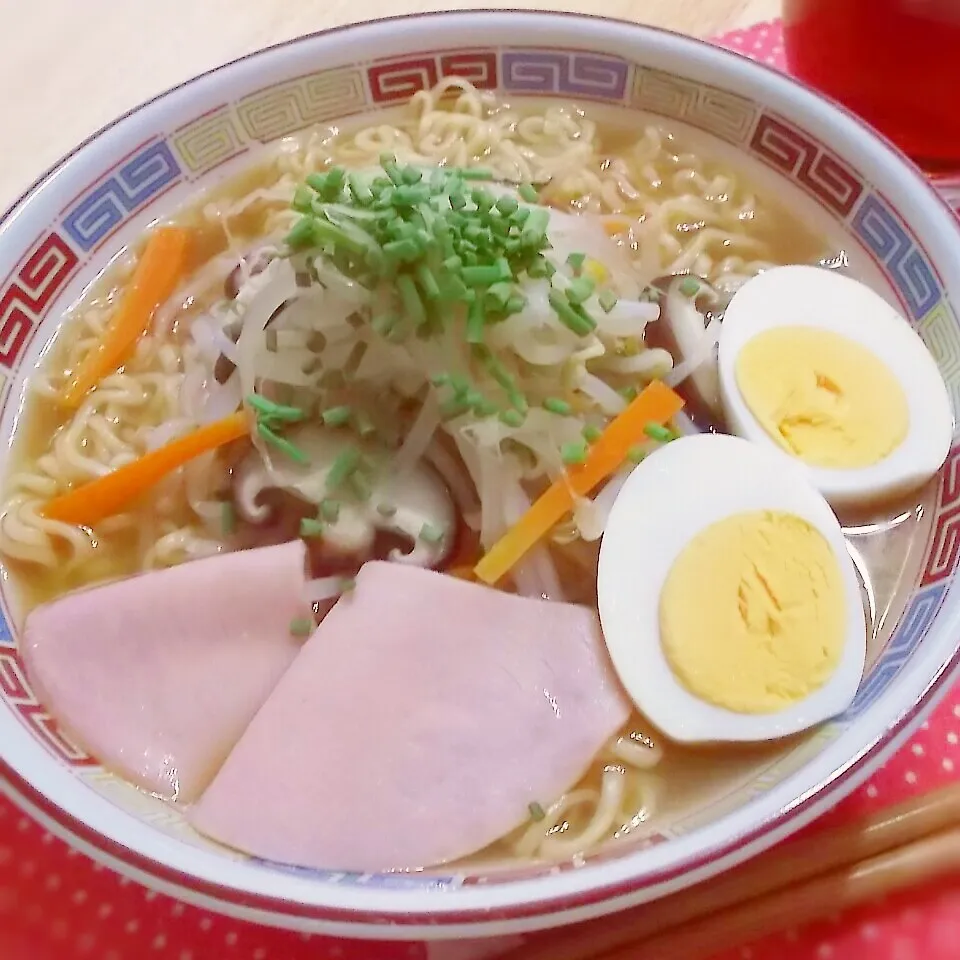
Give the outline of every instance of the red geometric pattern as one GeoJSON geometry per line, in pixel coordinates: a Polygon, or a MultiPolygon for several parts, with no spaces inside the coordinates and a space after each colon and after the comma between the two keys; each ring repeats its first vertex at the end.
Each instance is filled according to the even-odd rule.
{"type": "Polygon", "coordinates": [[[952,576],[960,559],[960,444],[956,444],[950,453],[941,474],[941,480],[931,538],[921,580],[921,587],[942,581],[952,576]]]}
{"type": "Polygon", "coordinates": [[[852,211],[865,186],[850,169],[815,140],[783,121],[768,114],[761,114],[750,145],[753,152],[770,165],[796,178],[798,182],[843,219],[852,211]]]}
{"type": "Polygon", "coordinates": [[[379,104],[405,100],[420,91],[431,88],[441,79],[448,76],[460,76],[470,81],[479,89],[496,89],[498,82],[497,53],[489,50],[440,52],[377,63],[369,67],[367,72],[370,91],[373,101],[379,104]]]}
{"type": "Polygon", "coordinates": [[[22,350],[47,307],[70,278],[78,263],[78,257],[58,234],[51,232],[42,239],[0,294],[0,362],[10,368],[14,367],[22,350]]]}
{"type": "Polygon", "coordinates": [[[94,761],[60,732],[56,723],[38,702],[32,692],[21,662],[16,652],[11,649],[1,649],[0,654],[0,694],[14,709],[25,726],[32,730],[58,758],[75,767],[96,765],[94,761]]]}

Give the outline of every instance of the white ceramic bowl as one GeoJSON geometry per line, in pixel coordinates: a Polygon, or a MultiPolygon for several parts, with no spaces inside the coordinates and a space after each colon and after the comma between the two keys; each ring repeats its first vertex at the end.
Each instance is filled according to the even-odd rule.
{"type": "MultiPolygon", "coordinates": [[[[960,299],[960,230],[952,214],[914,168],[856,119],[770,69],[698,41],[625,23],[557,14],[452,13],[363,24],[293,41],[224,66],[158,97],[99,132],[38,180],[0,223],[0,379],[3,385],[0,439],[9,446],[21,409],[24,382],[67,308],[115,252],[158,216],[247,163],[269,142],[312,124],[370,112],[395,104],[446,74],[457,73],[513,99],[546,94],[620,113],[646,111],[675,126],[690,125],[713,139],[715,148],[794,205],[816,227],[845,246],[859,275],[900,305],[937,357],[955,403],[960,394],[960,328],[951,302],[960,299]]],[[[269,924],[355,936],[425,938],[501,933],[571,922],[656,898],[742,861],[807,823],[863,780],[907,735],[953,674],[960,634],[957,519],[960,514],[960,459],[954,451],[925,510],[926,545],[911,571],[896,627],[848,712],[741,789],[688,815],[642,843],[624,843],[575,867],[530,867],[497,874],[351,875],[285,870],[226,853],[193,837],[175,812],[119,783],[65,740],[33,695],[16,652],[15,599],[6,591],[0,623],[0,770],[10,795],[54,831],[98,859],[148,885],[213,909],[269,924]]]]}

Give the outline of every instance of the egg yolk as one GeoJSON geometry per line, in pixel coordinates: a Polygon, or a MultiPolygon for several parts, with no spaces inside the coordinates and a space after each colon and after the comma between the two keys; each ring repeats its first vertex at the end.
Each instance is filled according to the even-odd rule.
{"type": "Polygon", "coordinates": [[[670,569],[660,597],[659,616],[662,646],[668,663],[680,682],[695,696],[731,711],[754,714],[776,712],[806,697],[825,683],[841,659],[846,623],[843,583],[839,563],[825,538],[805,520],[787,512],[761,511],[735,514],[704,529],[688,543],[670,569]]]}
{"type": "Polygon", "coordinates": [[[765,331],[747,342],[737,356],[735,372],[739,389],[747,406],[766,432],[785,450],[812,466],[843,469],[870,466],[887,457],[905,438],[910,421],[905,393],[891,370],[867,348],[842,335],[816,327],[786,326],[765,331]]]}

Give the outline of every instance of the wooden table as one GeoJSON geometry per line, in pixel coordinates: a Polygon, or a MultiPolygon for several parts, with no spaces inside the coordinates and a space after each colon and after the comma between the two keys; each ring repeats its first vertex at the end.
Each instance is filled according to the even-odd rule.
{"type": "Polygon", "coordinates": [[[330,26],[392,14],[445,9],[504,7],[533,9],[543,7],[572,11],[586,11],[661,26],[700,36],[708,36],[778,15],[780,0],[607,0],[599,5],[593,0],[418,0],[164,0],[153,4],[144,0],[0,0],[0,91],[0,126],[3,148],[0,164],[0,208],[6,207],[42,171],[82,139],[119,114],[168,87],[212,67],[266,45],[330,26]]]}

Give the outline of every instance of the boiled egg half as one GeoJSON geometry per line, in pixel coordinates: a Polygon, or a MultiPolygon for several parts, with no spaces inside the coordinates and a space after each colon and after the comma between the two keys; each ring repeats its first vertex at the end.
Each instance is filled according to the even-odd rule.
{"type": "Polygon", "coordinates": [[[773,450],[733,436],[704,434],[677,439],[653,453],[631,473],[614,501],[602,538],[598,576],[599,611],[604,638],[618,675],[637,708],[670,737],[679,742],[762,741],[793,734],[843,712],[854,699],[865,665],[866,631],[858,577],[836,517],[800,466],[773,450]]]}
{"type": "Polygon", "coordinates": [[[828,269],[806,266],[772,268],[745,283],[732,298],[723,319],[718,358],[721,394],[728,425],[734,433],[788,455],[804,465],[812,482],[836,508],[893,499],[920,486],[938,472],[951,448],[954,420],[949,396],[934,359],[909,323],[877,293],[855,280],[828,269]]]}

